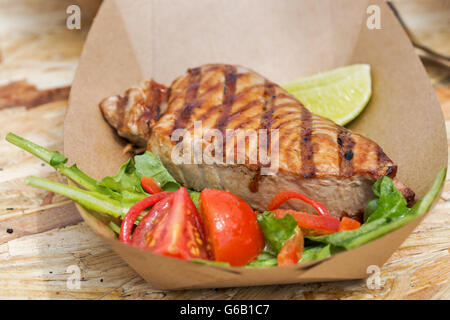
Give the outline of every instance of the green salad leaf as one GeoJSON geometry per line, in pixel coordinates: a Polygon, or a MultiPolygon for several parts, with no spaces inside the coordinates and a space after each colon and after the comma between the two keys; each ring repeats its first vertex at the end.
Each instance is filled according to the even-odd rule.
{"type": "Polygon", "coordinates": [[[301,259],[300,259],[298,263],[303,263],[325,258],[331,256],[332,252],[331,245],[319,244],[317,244],[317,245],[305,247],[302,253],[301,259]]]}
{"type": "Polygon", "coordinates": [[[148,151],[147,150],[144,154],[135,156],[134,159],[135,163],[136,171],[139,177],[140,178],[144,176],[151,177],[157,181],[158,181],[162,189],[166,191],[174,191],[180,188],[180,184],[174,179],[163,165],[156,155],[148,151]]]}
{"type": "Polygon", "coordinates": [[[377,208],[368,217],[366,223],[362,224],[360,228],[354,230],[337,232],[329,235],[316,237],[307,237],[313,241],[328,244],[339,249],[349,250],[369,242],[405,225],[409,222],[425,214],[430,207],[437,196],[445,178],[446,170],[444,167],[438,174],[431,188],[422,200],[417,203],[414,207],[408,208],[405,200],[401,194],[395,187],[391,179],[387,177],[383,177],[374,184],[373,189],[374,193],[378,200],[377,208]]]}
{"type": "MultiPolygon", "coordinates": [[[[97,181],[82,171],[75,165],[66,165],[68,159],[62,154],[57,151],[49,150],[14,134],[8,133],[6,140],[29,152],[52,166],[84,189],[33,176],[25,178],[27,184],[67,196],[87,208],[99,212],[105,213],[117,218],[123,218],[131,206],[148,195],[142,187],[140,181],[143,176],[153,177],[165,191],[175,191],[181,186],[171,175],[155,155],[147,151],[143,154],[129,160],[121,166],[116,175],[97,181]]],[[[431,188],[421,201],[411,208],[407,208],[407,202],[388,176],[378,180],[373,186],[374,198],[368,202],[364,215],[364,222],[358,230],[342,231],[323,236],[305,236],[305,246],[300,263],[321,259],[343,250],[348,250],[367,243],[403,226],[426,213],[439,193],[446,175],[445,167],[438,174],[431,188]]],[[[294,235],[298,223],[289,213],[282,218],[275,218],[273,212],[266,211],[257,216],[257,220],[266,240],[267,248],[247,267],[265,267],[277,265],[277,255],[286,241],[294,235]]],[[[189,191],[191,197],[197,208],[200,193],[193,191],[189,191]]],[[[121,228],[112,222],[109,227],[116,232],[121,228]]],[[[194,262],[203,263],[212,263],[206,260],[194,262]]],[[[224,264],[219,261],[213,264],[224,264]]]]}
{"type": "MultiPolygon", "coordinates": [[[[130,159],[120,167],[116,175],[103,178],[100,182],[92,178],[78,168],[75,164],[71,166],[66,165],[68,159],[63,155],[57,151],[47,149],[12,133],[10,133],[6,136],[6,140],[31,153],[51,165],[57,170],[85,189],[83,189],[59,183],[43,178],[30,176],[25,181],[30,185],[64,195],[81,204],[88,209],[109,214],[115,217],[123,217],[128,211],[133,204],[149,195],[142,187],[140,182],[141,176],[148,176],[154,178],[161,186],[164,191],[173,191],[178,189],[180,185],[170,174],[155,155],[147,151],[143,155],[135,156],[134,161],[130,159]]],[[[199,192],[190,192],[191,196],[195,204],[198,205],[199,192]]]]}
{"type": "Polygon", "coordinates": [[[199,201],[200,193],[198,192],[193,191],[189,191],[189,194],[193,202],[197,208],[198,210],[199,206],[199,201]]]}
{"type": "MultiPolygon", "coordinates": [[[[382,177],[375,182],[372,188],[373,192],[375,195],[375,200],[377,205],[375,210],[367,217],[366,224],[381,218],[393,219],[407,214],[410,210],[407,206],[407,202],[399,190],[395,187],[391,178],[387,177],[382,177]]],[[[372,210],[370,207],[367,211],[372,210]]]]}
{"type": "Polygon", "coordinates": [[[257,258],[247,265],[246,267],[252,267],[256,268],[265,267],[270,267],[277,266],[277,256],[273,253],[269,251],[264,251],[259,254],[257,258]]]}
{"type": "Polygon", "coordinates": [[[145,194],[145,192],[141,185],[140,181],[140,177],[137,173],[136,168],[131,158],[126,163],[122,165],[115,176],[105,177],[98,184],[99,186],[104,187],[117,192],[127,191],[141,194],[145,194]]]}
{"type": "Polygon", "coordinates": [[[281,218],[276,218],[273,212],[266,211],[257,215],[257,220],[267,242],[272,250],[277,254],[278,254],[284,244],[286,240],[290,239],[294,234],[298,224],[296,220],[292,216],[288,214],[281,218]]]}

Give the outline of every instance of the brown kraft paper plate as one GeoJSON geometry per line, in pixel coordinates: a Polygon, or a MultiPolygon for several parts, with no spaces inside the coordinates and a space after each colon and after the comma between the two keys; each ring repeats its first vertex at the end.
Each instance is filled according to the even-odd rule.
{"type": "MultiPolygon", "coordinates": [[[[70,104],[65,121],[64,146],[65,154],[83,170],[96,178],[114,174],[128,156],[122,154],[124,143],[102,117],[98,104],[104,97],[120,93],[144,79],[152,78],[167,85],[187,69],[207,63],[229,63],[248,67],[277,83],[341,66],[357,63],[371,64],[373,93],[370,103],[359,117],[347,127],[376,141],[399,167],[398,178],[415,191],[418,199],[422,198],[431,185],[439,170],[447,165],[447,146],[445,124],[439,104],[427,76],[406,35],[385,3],[380,1],[329,0],[317,1],[282,0],[262,1],[258,0],[228,1],[143,0],[129,1],[110,0],[103,3],[88,36],[70,95],[70,104]],[[371,5],[379,6],[381,29],[369,29],[366,23],[370,16],[366,9],[371,5]]],[[[327,281],[365,278],[367,266],[383,264],[422,220],[418,219],[391,233],[358,248],[321,260],[295,266],[257,269],[205,265],[159,255],[125,245],[114,239],[106,225],[95,219],[83,207],[77,206],[82,215],[95,232],[102,236],[111,247],[146,280],[156,287],[164,289],[203,288],[327,281]]]]}

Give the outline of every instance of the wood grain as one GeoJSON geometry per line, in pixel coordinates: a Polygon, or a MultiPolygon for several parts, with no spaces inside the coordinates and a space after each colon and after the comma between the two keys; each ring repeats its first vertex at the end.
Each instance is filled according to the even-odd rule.
{"type": "MultiPolygon", "coordinates": [[[[0,110],[0,209],[0,298],[47,299],[51,298],[72,299],[450,299],[450,293],[450,213],[450,180],[448,176],[440,202],[381,269],[381,278],[384,283],[380,289],[372,290],[367,287],[365,280],[310,284],[182,291],[167,291],[155,290],[140,277],[96,236],[81,219],[72,202],[56,194],[49,200],[48,192],[26,186],[23,181],[26,176],[35,174],[65,183],[65,178],[55,173],[53,169],[39,160],[4,141],[7,132],[12,131],[47,147],[62,151],[63,118],[67,105],[64,95],[44,99],[46,103],[27,110],[26,98],[15,95],[13,100],[0,110]],[[71,266],[78,266],[81,272],[80,289],[69,289],[66,282],[72,274],[67,270],[71,266]]],[[[0,86],[12,88],[20,80],[38,92],[70,86],[90,21],[84,21],[82,30],[69,31],[64,26],[65,9],[73,1],[49,0],[43,2],[8,0],[0,0],[2,4],[0,31],[0,86]]],[[[430,73],[447,120],[447,131],[450,139],[450,87],[440,72],[430,73]]],[[[420,32],[420,38],[425,42],[448,49],[449,37],[447,32],[440,33],[420,32]],[[426,37],[433,37],[428,42],[426,37]]],[[[399,9],[406,8],[404,13],[413,12],[405,21],[414,22],[414,6],[406,5],[404,0],[399,0],[399,9]]],[[[419,24],[413,24],[413,30],[420,30],[419,24]]]]}

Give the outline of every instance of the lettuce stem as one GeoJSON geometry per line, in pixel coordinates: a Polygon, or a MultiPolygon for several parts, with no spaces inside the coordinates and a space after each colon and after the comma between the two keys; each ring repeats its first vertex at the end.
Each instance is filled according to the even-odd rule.
{"type": "Polygon", "coordinates": [[[74,165],[70,166],[65,165],[68,159],[62,154],[57,151],[47,149],[12,133],[7,133],[6,140],[11,143],[32,154],[52,166],[67,177],[83,187],[91,191],[98,191],[98,181],[88,176],[74,165]]]}
{"type": "Polygon", "coordinates": [[[7,133],[6,140],[11,143],[32,154],[47,163],[53,166],[57,164],[63,163],[67,163],[67,158],[63,155],[57,151],[49,150],[34,143],[28,140],[16,135],[12,133],[7,133]]]}
{"type": "Polygon", "coordinates": [[[116,201],[96,192],[88,191],[56,182],[46,179],[33,176],[26,177],[25,183],[29,185],[50,191],[63,195],[75,201],[88,209],[108,214],[114,217],[119,218],[126,214],[128,210],[128,208],[123,207],[120,202],[116,201]]]}

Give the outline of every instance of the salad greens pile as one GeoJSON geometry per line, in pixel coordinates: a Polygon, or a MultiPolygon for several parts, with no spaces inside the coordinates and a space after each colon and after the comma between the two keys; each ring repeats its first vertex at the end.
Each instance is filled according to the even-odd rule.
{"type": "MultiPolygon", "coordinates": [[[[155,155],[148,151],[129,160],[121,166],[116,175],[104,178],[100,181],[94,179],[83,172],[74,165],[70,166],[66,165],[68,159],[57,151],[51,151],[14,134],[10,133],[6,137],[7,141],[31,153],[52,166],[84,189],[63,184],[43,178],[32,176],[26,178],[26,183],[32,186],[48,190],[65,196],[72,199],[88,209],[107,214],[116,218],[123,218],[134,203],[150,195],[141,187],[140,179],[144,176],[154,178],[164,191],[176,191],[181,185],[174,179],[155,155]]],[[[305,236],[305,245],[299,264],[328,257],[332,254],[357,247],[367,243],[403,226],[426,213],[438,195],[446,174],[445,168],[440,171],[431,188],[421,201],[417,202],[412,208],[408,208],[405,199],[389,177],[384,177],[378,180],[373,186],[373,192],[375,196],[367,205],[364,215],[365,222],[358,229],[347,231],[342,231],[322,236],[305,236]]],[[[275,218],[273,212],[268,211],[258,214],[257,220],[267,243],[265,250],[246,267],[268,267],[277,265],[277,255],[284,243],[294,235],[298,228],[297,222],[289,213],[282,218],[275,218]]],[[[189,192],[197,208],[198,206],[199,192],[189,192]]],[[[109,227],[117,233],[121,229],[111,220],[109,227]]],[[[195,259],[200,263],[225,264],[195,259]]]]}
{"type": "MultiPolygon", "coordinates": [[[[66,166],[68,159],[59,152],[49,150],[14,134],[10,133],[5,137],[7,141],[29,152],[50,165],[86,190],[39,177],[31,176],[27,177],[25,181],[29,185],[64,195],[74,200],[88,209],[107,214],[117,218],[123,218],[133,204],[149,195],[141,186],[140,180],[144,175],[155,179],[164,191],[175,191],[181,186],[169,173],[155,155],[148,151],[129,160],[121,166],[116,175],[105,177],[100,181],[94,179],[78,169],[76,165],[66,166]]],[[[191,192],[191,197],[196,205],[198,205],[199,192],[191,192]]]]}
{"type": "MultiPolygon", "coordinates": [[[[425,196],[411,208],[407,208],[407,203],[400,191],[396,189],[391,178],[387,177],[380,178],[372,187],[375,197],[368,203],[365,213],[365,222],[358,229],[338,232],[322,236],[305,236],[305,246],[299,263],[302,263],[324,258],[339,252],[352,249],[367,243],[403,226],[426,213],[438,195],[446,175],[445,167],[438,174],[431,188],[425,196]]],[[[260,254],[249,266],[256,267],[277,266],[276,254],[286,240],[294,235],[296,222],[292,216],[287,215],[282,219],[274,218],[272,212],[266,211],[258,216],[258,222],[269,245],[269,249],[260,254]],[[286,219],[288,217],[293,219],[286,219]]]]}

